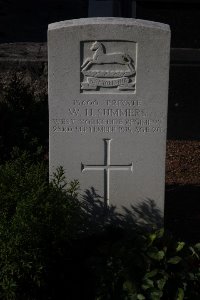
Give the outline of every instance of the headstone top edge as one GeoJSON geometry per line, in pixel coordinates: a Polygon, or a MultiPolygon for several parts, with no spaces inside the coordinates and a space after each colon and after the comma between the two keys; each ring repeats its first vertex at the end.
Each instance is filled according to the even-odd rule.
{"type": "Polygon", "coordinates": [[[140,26],[148,28],[152,28],[170,32],[170,26],[167,24],[156,22],[139,19],[130,18],[126,18],[106,17],[99,17],[95,18],[88,18],[74,19],[63,21],[52,23],[48,25],[48,31],[56,30],[61,29],[66,27],[70,27],[88,25],[104,25],[108,24],[109,25],[118,25],[122,24],[123,25],[136,26],[140,26]]]}

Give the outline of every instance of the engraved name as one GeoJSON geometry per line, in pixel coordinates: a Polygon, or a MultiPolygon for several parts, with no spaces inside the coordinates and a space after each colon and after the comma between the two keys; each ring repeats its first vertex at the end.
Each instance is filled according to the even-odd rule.
{"type": "Polygon", "coordinates": [[[144,109],[116,109],[108,108],[104,108],[102,109],[96,109],[98,110],[92,109],[86,109],[85,111],[85,115],[88,116],[95,117],[93,116],[111,117],[137,117],[135,116],[146,117],[147,115],[147,114],[144,109]]]}

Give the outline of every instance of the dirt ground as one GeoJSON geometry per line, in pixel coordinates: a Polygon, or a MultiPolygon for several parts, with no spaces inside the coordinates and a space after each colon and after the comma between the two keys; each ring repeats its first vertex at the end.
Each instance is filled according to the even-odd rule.
{"type": "Polygon", "coordinates": [[[200,185],[200,141],[178,141],[168,140],[167,143],[166,169],[166,184],[169,185],[200,185]]]}

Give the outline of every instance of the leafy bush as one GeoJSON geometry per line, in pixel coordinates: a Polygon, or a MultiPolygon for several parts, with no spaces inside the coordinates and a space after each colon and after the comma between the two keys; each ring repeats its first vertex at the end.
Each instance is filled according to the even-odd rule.
{"type": "Polygon", "coordinates": [[[2,163],[5,159],[9,159],[12,151],[13,147],[18,147],[23,150],[28,150],[34,153],[38,153],[42,157],[47,152],[48,142],[48,111],[47,92],[44,88],[38,93],[38,88],[37,81],[32,82],[25,79],[21,73],[10,73],[1,83],[0,112],[0,160],[2,163]]]}
{"type": "Polygon", "coordinates": [[[97,299],[117,299],[144,300],[142,299],[155,300],[164,299],[166,300],[199,299],[200,293],[200,243],[193,246],[188,246],[183,242],[175,242],[172,237],[165,235],[163,229],[158,231],[140,236],[124,236],[123,239],[118,240],[111,244],[103,245],[100,250],[101,256],[99,263],[99,268],[101,268],[101,272],[97,272],[98,283],[97,294],[97,299]]]}
{"type": "Polygon", "coordinates": [[[48,169],[45,163],[36,163],[25,153],[0,166],[0,299],[15,299],[25,300],[54,299],[66,299],[109,300],[134,300],[148,299],[153,300],[179,300],[183,299],[196,300],[200,298],[200,245],[191,246],[179,241],[177,242],[161,229],[148,231],[146,226],[139,226],[136,219],[136,213],[140,215],[145,206],[134,208],[132,213],[127,211],[124,216],[118,215],[113,206],[105,211],[98,195],[94,191],[88,191],[82,199],[78,192],[79,184],[75,181],[67,184],[62,167],[58,169],[51,182],[48,181],[48,169]]]}
{"type": "Polygon", "coordinates": [[[59,276],[62,276],[62,269],[58,275],[56,269],[61,262],[61,258],[67,260],[71,250],[71,241],[78,233],[80,226],[81,215],[75,192],[76,182],[69,184],[69,189],[65,190],[61,187],[64,179],[62,169],[59,170],[54,179],[54,185],[48,183],[48,171],[44,163],[33,164],[27,154],[24,154],[13,162],[8,162],[0,168],[0,239],[1,243],[0,252],[0,299],[43,299],[48,299],[48,289],[53,293],[51,290],[51,280],[58,280],[59,276]],[[47,281],[50,287],[47,289],[47,281]]]}

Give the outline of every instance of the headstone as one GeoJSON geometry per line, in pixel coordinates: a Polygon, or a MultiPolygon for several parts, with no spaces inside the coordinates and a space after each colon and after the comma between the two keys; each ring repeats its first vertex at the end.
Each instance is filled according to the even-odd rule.
{"type": "Polygon", "coordinates": [[[167,112],[170,35],[169,25],[141,20],[116,18],[92,18],[59,22],[49,25],[48,39],[49,73],[50,159],[50,174],[52,174],[58,166],[63,166],[69,179],[78,179],[83,193],[92,186],[107,204],[129,207],[150,199],[154,201],[157,207],[163,212],[164,208],[165,160],[167,112]]]}

